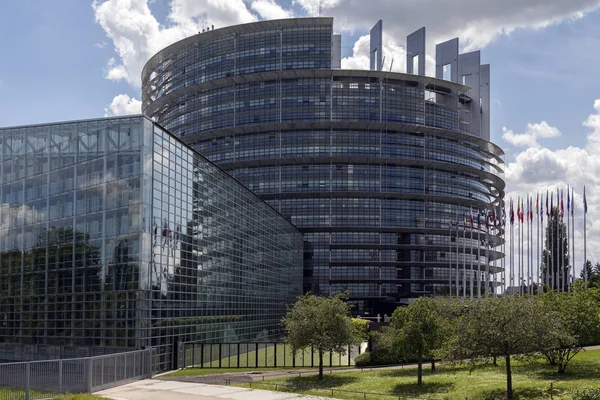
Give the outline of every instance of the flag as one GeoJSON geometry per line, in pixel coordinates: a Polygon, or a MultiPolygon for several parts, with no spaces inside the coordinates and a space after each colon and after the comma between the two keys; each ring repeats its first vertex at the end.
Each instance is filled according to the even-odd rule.
{"type": "Polygon", "coordinates": [[[502,210],[502,224],[505,228],[506,224],[506,213],[504,207],[502,210]]]}
{"type": "Polygon", "coordinates": [[[497,217],[495,208],[493,208],[492,212],[492,216],[493,226],[495,227],[497,226],[496,221],[497,221],[497,217]]]}
{"type": "Polygon", "coordinates": [[[513,225],[514,223],[514,215],[513,202],[511,197],[510,202],[510,224],[513,225]]]}
{"type": "Polygon", "coordinates": [[[467,231],[466,230],[466,224],[467,226],[466,220],[467,222],[466,216],[466,212],[467,211],[463,210],[463,232],[467,231]]]}
{"type": "Polygon", "coordinates": [[[570,207],[570,197],[569,186],[568,184],[567,193],[567,214],[569,213],[570,207]]]}
{"type": "Polygon", "coordinates": [[[479,231],[481,228],[481,214],[482,213],[478,212],[477,216],[478,226],[479,231]]]}
{"type": "Polygon", "coordinates": [[[520,198],[518,198],[517,201],[517,217],[518,221],[521,221],[521,211],[520,202],[520,198]]]}
{"type": "Polygon", "coordinates": [[[457,211],[456,214],[456,228],[458,232],[459,224],[459,216],[457,211]]]}
{"type": "Polygon", "coordinates": [[[525,207],[523,207],[523,199],[521,199],[521,223],[523,223],[523,219],[524,215],[523,212],[525,211],[525,207]]]}
{"type": "Polygon", "coordinates": [[[550,210],[548,206],[548,191],[547,189],[546,200],[546,216],[549,217],[550,215],[550,210]]]}
{"type": "Polygon", "coordinates": [[[588,210],[586,197],[585,184],[584,186],[583,195],[583,199],[584,213],[587,214],[587,210],[588,210]]]}
{"type": "Polygon", "coordinates": [[[538,191],[536,198],[536,208],[535,206],[536,215],[539,214],[539,193],[538,191]]]}
{"type": "Polygon", "coordinates": [[[452,231],[453,227],[453,221],[451,217],[449,220],[449,230],[452,231]]]}
{"type": "Polygon", "coordinates": [[[572,201],[571,210],[571,214],[573,217],[574,213],[574,190],[571,186],[571,197],[572,201]]]}
{"type": "Polygon", "coordinates": [[[472,210],[471,208],[470,213],[470,218],[471,230],[475,229],[474,228],[474,224],[472,210]]]}
{"type": "Polygon", "coordinates": [[[552,213],[553,211],[553,191],[551,194],[550,212],[552,213]]]}
{"type": "Polygon", "coordinates": [[[530,221],[533,221],[533,208],[532,197],[530,197],[530,202],[529,207],[530,213],[529,217],[530,221]]]}
{"type": "Polygon", "coordinates": [[[488,210],[485,210],[485,213],[486,231],[489,231],[489,215],[488,210]]]}

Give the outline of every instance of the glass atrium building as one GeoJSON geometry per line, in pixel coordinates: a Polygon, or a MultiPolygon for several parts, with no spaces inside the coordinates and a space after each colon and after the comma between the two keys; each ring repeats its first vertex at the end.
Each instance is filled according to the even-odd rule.
{"type": "Polygon", "coordinates": [[[504,229],[501,213],[504,191],[503,151],[490,141],[490,65],[481,65],[479,52],[459,54],[458,38],[436,46],[436,77],[425,76],[425,28],[407,36],[406,73],[385,72],[382,57],[382,22],[377,23],[371,32],[371,70],[341,70],[341,37],[333,33],[333,18],[302,18],[259,22],[204,31],[165,48],[150,59],[142,71],[142,111],[263,198],[304,233],[304,289],[319,294],[348,291],[356,315],[390,314],[396,306],[423,295],[478,295],[504,287],[503,255],[504,229]]]}
{"type": "Polygon", "coordinates": [[[281,316],[302,290],[302,235],[293,225],[241,184],[156,124],[143,116],[135,116],[0,129],[0,360],[83,356],[148,347],[155,348],[155,369],[168,369],[175,342],[188,341],[234,342],[271,339],[279,336],[281,316]]]}

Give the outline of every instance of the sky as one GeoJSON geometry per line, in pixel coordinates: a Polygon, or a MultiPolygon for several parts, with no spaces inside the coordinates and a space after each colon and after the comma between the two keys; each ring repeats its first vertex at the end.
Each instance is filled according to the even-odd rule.
{"type": "Polygon", "coordinates": [[[491,64],[492,140],[505,150],[507,194],[511,198],[571,186],[575,187],[577,260],[583,261],[582,191],[585,184],[589,211],[587,216],[588,258],[596,262],[600,256],[600,190],[596,190],[600,177],[600,80],[597,73],[600,60],[600,0],[369,0],[18,0],[0,0],[0,52],[4,61],[0,64],[0,127],[135,113],[140,113],[140,72],[147,59],[162,48],[212,25],[218,28],[257,20],[321,15],[334,17],[334,30],[342,35],[342,68],[368,68],[368,31],[379,19],[383,19],[385,60],[394,59],[393,71],[404,72],[404,48],[406,35],[423,26],[427,28],[427,74],[431,74],[435,44],[456,37],[460,37],[461,51],[481,50],[482,62],[491,64]]]}

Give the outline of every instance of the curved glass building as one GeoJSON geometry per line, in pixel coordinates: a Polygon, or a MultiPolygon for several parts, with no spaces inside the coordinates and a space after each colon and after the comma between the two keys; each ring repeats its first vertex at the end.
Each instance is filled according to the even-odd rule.
{"type": "Polygon", "coordinates": [[[332,18],[304,18],[258,22],[202,32],[165,48],[149,60],[142,73],[143,112],[226,171],[273,206],[303,232],[305,241],[304,289],[319,294],[347,291],[358,315],[390,314],[397,305],[423,295],[476,295],[503,287],[503,220],[501,213],[504,189],[502,149],[489,141],[489,65],[480,65],[479,52],[459,54],[458,38],[436,46],[436,78],[425,76],[425,28],[420,29],[407,38],[407,73],[385,72],[381,52],[382,21],[371,30],[371,70],[341,70],[341,36],[333,34],[332,18]]]}

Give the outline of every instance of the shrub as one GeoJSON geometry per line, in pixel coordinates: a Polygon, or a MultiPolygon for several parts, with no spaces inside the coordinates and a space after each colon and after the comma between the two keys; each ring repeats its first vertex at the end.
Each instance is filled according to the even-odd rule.
{"type": "Polygon", "coordinates": [[[355,364],[358,367],[379,366],[390,365],[394,365],[401,364],[402,360],[396,356],[393,355],[388,352],[380,351],[374,352],[366,352],[359,355],[354,358],[355,364]]]}
{"type": "Polygon", "coordinates": [[[576,400],[600,400],[600,387],[597,387],[593,388],[584,388],[586,389],[575,391],[573,399],[576,400]]]}

